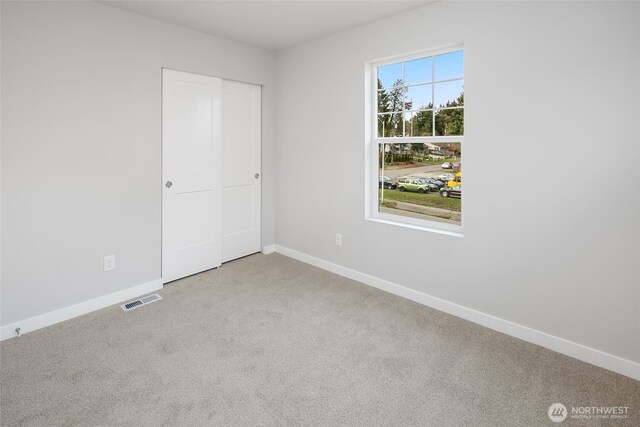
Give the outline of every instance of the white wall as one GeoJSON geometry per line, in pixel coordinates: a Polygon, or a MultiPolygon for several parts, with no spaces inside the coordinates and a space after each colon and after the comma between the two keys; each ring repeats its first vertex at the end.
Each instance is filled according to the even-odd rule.
{"type": "Polygon", "coordinates": [[[263,245],[274,243],[274,83],[275,55],[271,52],[189,30],[99,4],[87,2],[2,3],[2,190],[2,326],[161,278],[161,67],[165,67],[265,85],[263,96],[263,245]],[[116,271],[102,272],[103,255],[116,254],[116,271]]]}
{"type": "Polygon", "coordinates": [[[446,2],[437,4],[277,53],[277,110],[278,114],[276,241],[279,245],[589,347],[640,363],[640,226],[640,175],[637,127],[640,93],[638,82],[640,26],[640,3],[474,3],[446,2]],[[464,235],[463,239],[364,220],[365,62],[408,52],[454,44],[464,42],[465,68],[466,135],[463,154],[465,174],[464,235]],[[334,246],[334,232],[343,233],[343,247],[334,246]]]}

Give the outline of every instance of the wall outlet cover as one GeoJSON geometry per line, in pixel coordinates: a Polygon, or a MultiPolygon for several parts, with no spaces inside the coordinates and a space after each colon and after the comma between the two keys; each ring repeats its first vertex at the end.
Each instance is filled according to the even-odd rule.
{"type": "Polygon", "coordinates": [[[110,271],[115,269],[115,255],[109,255],[104,257],[104,270],[105,272],[110,271]]]}

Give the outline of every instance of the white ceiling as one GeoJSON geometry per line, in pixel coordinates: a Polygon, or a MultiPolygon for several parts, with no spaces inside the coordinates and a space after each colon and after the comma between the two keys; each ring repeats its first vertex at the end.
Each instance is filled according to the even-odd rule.
{"type": "Polygon", "coordinates": [[[267,0],[257,1],[220,1],[216,0],[202,1],[183,0],[179,1],[115,1],[105,0],[100,3],[204,32],[272,50],[278,50],[302,43],[422,6],[434,1],[316,1],[308,0],[286,1],[267,0]]]}

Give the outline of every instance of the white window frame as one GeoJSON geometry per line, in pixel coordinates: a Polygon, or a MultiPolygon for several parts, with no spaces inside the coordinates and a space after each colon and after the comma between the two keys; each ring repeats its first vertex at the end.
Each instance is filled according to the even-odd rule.
{"type": "Polygon", "coordinates": [[[365,64],[365,171],[366,175],[365,184],[365,219],[371,221],[461,237],[463,237],[463,229],[465,212],[464,203],[464,196],[461,200],[461,208],[462,216],[460,225],[433,220],[423,219],[380,212],[378,204],[379,174],[378,168],[379,144],[384,143],[436,143],[457,142],[461,143],[461,149],[464,153],[464,136],[398,137],[378,137],[377,130],[377,107],[378,103],[377,74],[377,68],[382,66],[464,50],[463,44],[400,55],[370,62],[365,64]]]}

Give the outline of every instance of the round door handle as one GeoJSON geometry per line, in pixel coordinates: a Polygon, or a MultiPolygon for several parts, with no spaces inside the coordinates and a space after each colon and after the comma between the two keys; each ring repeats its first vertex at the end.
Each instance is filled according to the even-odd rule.
{"type": "Polygon", "coordinates": [[[259,175],[261,174],[257,173],[254,175],[255,179],[257,179],[261,176],[259,175]]]}
{"type": "Polygon", "coordinates": [[[165,184],[165,185],[167,188],[171,188],[173,184],[172,183],[171,181],[167,181],[165,184]]]}

